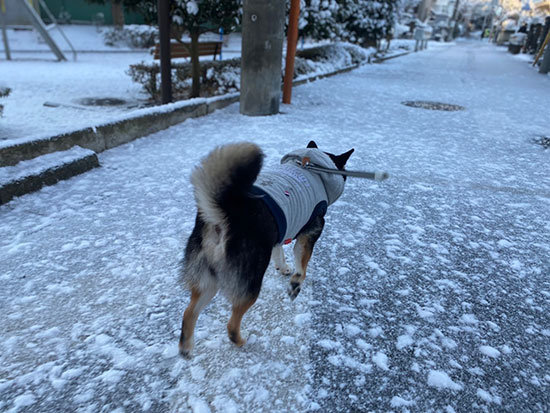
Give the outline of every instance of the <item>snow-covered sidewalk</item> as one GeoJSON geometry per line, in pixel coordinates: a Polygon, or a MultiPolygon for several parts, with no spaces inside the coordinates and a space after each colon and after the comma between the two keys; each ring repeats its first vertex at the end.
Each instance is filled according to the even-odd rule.
{"type": "Polygon", "coordinates": [[[490,45],[473,42],[438,51],[430,50],[299,87],[294,92],[292,105],[282,107],[282,115],[257,118],[239,116],[238,104],[101,154],[101,168],[0,206],[0,304],[3,314],[0,324],[0,411],[56,411],[309,411],[547,411],[550,407],[550,279],[550,177],[548,173],[548,152],[531,142],[538,135],[548,135],[547,119],[543,116],[550,90],[550,80],[490,45]],[[176,355],[181,316],[189,297],[177,284],[177,265],[196,213],[189,180],[190,169],[215,145],[247,139],[262,145],[269,164],[312,139],[332,153],[356,148],[348,168],[389,170],[390,180],[380,184],[350,179],[342,197],[328,212],[326,229],[318,242],[302,292],[294,303],[286,297],[287,279],[268,269],[260,298],[242,322],[247,345],[239,350],[228,341],[225,330],[230,308],[223,297],[217,297],[198,320],[194,358],[188,361],[176,355]],[[430,111],[401,105],[404,100],[433,100],[465,106],[464,112],[430,111]]]}

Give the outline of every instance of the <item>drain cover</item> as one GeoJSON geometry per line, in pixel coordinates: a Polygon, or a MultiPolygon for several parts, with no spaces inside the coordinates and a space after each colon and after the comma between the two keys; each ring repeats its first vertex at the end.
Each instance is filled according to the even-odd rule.
{"type": "Polygon", "coordinates": [[[405,101],[400,103],[404,105],[416,108],[420,108],[432,110],[449,111],[456,111],[465,110],[465,107],[457,105],[438,102],[428,101],[405,101]]]}
{"type": "Polygon", "coordinates": [[[545,149],[550,149],[550,137],[544,136],[539,136],[533,140],[534,143],[540,145],[545,149]]]}
{"type": "Polygon", "coordinates": [[[125,105],[127,102],[121,99],[115,98],[97,98],[91,97],[93,98],[85,98],[77,100],[76,103],[86,106],[114,106],[125,105]]]}

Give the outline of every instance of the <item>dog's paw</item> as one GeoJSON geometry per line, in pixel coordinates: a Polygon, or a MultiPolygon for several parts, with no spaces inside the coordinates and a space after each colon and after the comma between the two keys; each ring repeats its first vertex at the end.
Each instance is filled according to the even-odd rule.
{"type": "Polygon", "coordinates": [[[291,274],[292,270],[287,264],[282,265],[284,266],[277,267],[276,265],[276,270],[282,275],[287,276],[291,274]]]}
{"type": "Polygon", "coordinates": [[[190,358],[191,360],[191,355],[192,347],[190,348],[186,348],[181,342],[179,345],[179,354],[184,358],[189,360],[190,358]]]}
{"type": "Polygon", "coordinates": [[[291,281],[288,289],[288,294],[291,300],[293,300],[297,297],[301,290],[301,282],[291,281]]]}
{"type": "Polygon", "coordinates": [[[234,331],[229,331],[229,337],[230,341],[234,343],[237,347],[241,347],[245,345],[246,344],[246,340],[241,337],[240,333],[232,332],[234,331]]]}

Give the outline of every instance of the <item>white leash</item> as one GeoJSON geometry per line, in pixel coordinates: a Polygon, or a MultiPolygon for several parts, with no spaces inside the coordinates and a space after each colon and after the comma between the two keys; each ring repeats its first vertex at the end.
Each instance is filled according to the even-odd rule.
{"type": "Polygon", "coordinates": [[[378,171],[371,172],[361,171],[342,170],[327,168],[314,164],[310,162],[309,158],[306,157],[302,159],[296,159],[296,163],[300,166],[311,171],[342,175],[346,176],[362,178],[367,179],[378,181],[382,181],[388,178],[389,176],[388,172],[378,171]]]}

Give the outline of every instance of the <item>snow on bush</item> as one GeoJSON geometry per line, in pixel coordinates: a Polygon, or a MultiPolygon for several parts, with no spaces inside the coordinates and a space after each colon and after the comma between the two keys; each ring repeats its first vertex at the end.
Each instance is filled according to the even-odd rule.
{"type": "MultiPolygon", "coordinates": [[[[340,38],[342,29],[339,19],[339,11],[341,6],[340,1],[332,0],[327,0],[323,1],[317,0],[306,0],[302,2],[300,14],[299,26],[300,36],[309,37],[318,40],[331,39],[340,38]]],[[[289,6],[291,3],[287,2],[289,6]]]]}
{"type": "Polygon", "coordinates": [[[104,34],[104,41],[107,46],[127,46],[133,48],[148,48],[153,46],[158,40],[158,28],[146,25],[126,25],[121,29],[109,29],[104,34]]]}
{"type": "MultiPolygon", "coordinates": [[[[220,61],[201,62],[201,73],[200,75],[203,95],[210,96],[220,95],[237,91],[240,89],[240,58],[220,61]]],[[[160,100],[160,68],[159,64],[155,62],[151,63],[142,62],[131,66],[127,72],[134,82],[140,83],[143,87],[145,92],[155,101],[160,100]]],[[[172,62],[172,88],[174,99],[177,100],[187,99],[190,93],[192,84],[192,67],[190,62],[172,62]]]]}
{"type": "MultiPolygon", "coordinates": [[[[318,40],[343,40],[365,45],[374,46],[376,42],[388,36],[391,32],[395,22],[396,0],[302,0],[299,25],[300,35],[318,40]]],[[[287,0],[287,7],[290,2],[287,0]]]]}
{"type": "Polygon", "coordinates": [[[11,91],[11,89],[7,87],[3,86],[0,86],[0,97],[4,97],[8,96],[11,91]]]}
{"type": "MultiPolygon", "coordinates": [[[[345,43],[339,43],[325,45],[298,51],[296,56],[294,78],[329,73],[337,70],[359,64],[368,60],[368,51],[357,46],[345,43]]],[[[240,91],[240,57],[228,60],[218,61],[207,61],[201,62],[201,95],[206,96],[213,96],[240,91]]],[[[143,62],[135,65],[131,65],[127,73],[131,76],[132,80],[142,85],[146,93],[154,100],[158,101],[160,97],[160,68],[158,63],[147,63],[143,62]]],[[[191,88],[192,67],[190,62],[172,62],[172,71],[173,92],[175,99],[179,100],[188,98],[191,88]]],[[[281,79],[284,75],[284,64],[282,68],[281,79]]]]}
{"type": "MultiPolygon", "coordinates": [[[[5,97],[7,97],[11,91],[11,89],[7,87],[3,86],[0,85],[0,98],[5,97]]],[[[2,116],[4,106],[1,103],[0,106],[0,116],[2,116]]]]}

